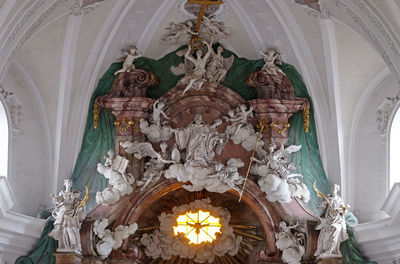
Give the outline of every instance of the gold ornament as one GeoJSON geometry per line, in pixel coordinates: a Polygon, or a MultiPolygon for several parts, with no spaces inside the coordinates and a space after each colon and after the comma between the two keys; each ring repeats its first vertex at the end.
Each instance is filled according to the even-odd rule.
{"type": "Polygon", "coordinates": [[[93,110],[94,116],[94,129],[97,129],[98,128],[98,124],[100,115],[100,108],[99,104],[95,101],[94,106],[94,112],[93,110]]]}
{"type": "Polygon", "coordinates": [[[303,122],[304,130],[307,134],[309,131],[309,124],[310,108],[310,104],[308,103],[306,107],[303,111],[303,122]]]}
{"type": "Polygon", "coordinates": [[[263,131],[268,125],[268,121],[265,119],[261,119],[257,125],[257,127],[259,130],[259,131],[256,142],[255,147],[252,153],[249,164],[246,174],[245,181],[244,181],[242,189],[240,193],[239,202],[241,201],[242,197],[245,187],[250,171],[251,166],[253,161],[254,156],[260,140],[261,140],[263,131]]]}
{"type": "Polygon", "coordinates": [[[285,122],[279,121],[272,121],[269,125],[274,131],[281,135],[290,127],[290,124],[285,122]]]}
{"type": "Polygon", "coordinates": [[[114,124],[117,128],[118,130],[122,131],[126,131],[134,127],[135,122],[133,120],[129,120],[123,119],[122,120],[118,120],[114,122],[114,124]]]}

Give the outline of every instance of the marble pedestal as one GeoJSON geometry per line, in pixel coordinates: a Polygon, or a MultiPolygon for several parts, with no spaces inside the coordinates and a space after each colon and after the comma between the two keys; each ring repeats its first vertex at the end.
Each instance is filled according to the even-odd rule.
{"type": "Polygon", "coordinates": [[[56,258],[56,264],[82,264],[82,256],[79,254],[75,252],[56,252],[58,253],[54,253],[54,254],[56,258]]]}
{"type": "Polygon", "coordinates": [[[263,139],[267,144],[271,143],[275,143],[279,146],[286,143],[288,139],[289,127],[290,129],[289,119],[292,115],[299,111],[303,110],[307,107],[309,103],[307,99],[303,98],[298,98],[293,100],[265,99],[260,99],[252,100],[248,101],[249,105],[253,108],[257,122],[265,121],[269,124],[266,127],[263,132],[263,139]],[[270,142],[267,140],[270,139],[270,142]]]}
{"type": "Polygon", "coordinates": [[[124,149],[120,146],[120,142],[130,140],[135,140],[139,139],[142,135],[139,128],[139,122],[141,118],[147,119],[151,111],[154,100],[149,98],[141,97],[107,97],[105,96],[97,98],[97,102],[100,107],[105,108],[111,111],[116,118],[114,125],[116,128],[116,140],[115,144],[116,148],[116,154],[125,154],[124,149]]]}

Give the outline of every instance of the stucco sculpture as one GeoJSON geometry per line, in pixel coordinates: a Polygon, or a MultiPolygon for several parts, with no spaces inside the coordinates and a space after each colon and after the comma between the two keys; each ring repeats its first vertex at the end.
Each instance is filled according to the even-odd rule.
{"type": "Polygon", "coordinates": [[[288,158],[290,154],[299,150],[302,147],[293,145],[285,148],[282,144],[278,150],[275,144],[270,144],[268,151],[265,151],[262,147],[258,147],[256,152],[258,158],[253,158],[254,163],[251,169],[252,174],[262,177],[258,181],[258,185],[266,194],[267,199],[272,202],[277,201],[283,203],[289,203],[294,196],[306,203],[310,200],[310,193],[306,185],[301,182],[298,178],[302,178],[302,174],[291,173],[291,171],[295,170],[295,166],[291,163],[289,163],[288,158]]]}
{"type": "MultiPolygon", "coordinates": [[[[114,164],[115,162],[113,151],[108,151],[109,157],[107,157],[104,164],[98,163],[97,167],[97,171],[109,180],[109,186],[105,188],[102,192],[96,192],[96,203],[106,206],[112,204],[113,204],[119,200],[121,196],[127,195],[133,192],[132,184],[135,182],[135,178],[130,174],[125,172],[125,169],[120,171],[116,169],[114,164]]],[[[120,156],[119,156],[123,160],[128,161],[120,156]]]]}
{"type": "Polygon", "coordinates": [[[133,64],[134,60],[142,56],[142,55],[138,50],[136,47],[132,47],[129,51],[124,60],[124,61],[122,69],[119,70],[114,73],[114,75],[116,75],[123,72],[129,72],[133,70],[135,70],[135,65],[133,64]]]}
{"type": "Polygon", "coordinates": [[[288,225],[283,220],[279,225],[279,230],[280,232],[275,235],[276,239],[276,245],[278,249],[282,251],[282,256],[281,258],[284,263],[293,264],[300,264],[303,255],[305,251],[304,245],[305,239],[305,235],[301,233],[291,231],[298,226],[298,224],[294,225],[288,225]]]}
{"type": "Polygon", "coordinates": [[[282,70],[276,65],[282,65],[282,60],[280,55],[275,48],[269,48],[268,47],[267,52],[262,52],[264,51],[260,50],[260,54],[261,54],[263,58],[265,63],[263,66],[262,70],[272,75],[278,75],[278,73],[284,74],[282,70]]]}
{"type": "Polygon", "coordinates": [[[96,249],[98,254],[103,258],[107,258],[113,249],[117,249],[122,246],[122,241],[135,233],[138,228],[138,224],[134,223],[128,226],[119,225],[115,228],[114,232],[106,228],[109,224],[108,218],[103,218],[94,222],[93,231],[95,235],[99,238],[99,240],[96,245],[96,249]]]}
{"type": "Polygon", "coordinates": [[[203,48],[196,50],[194,57],[192,54],[192,46],[188,44],[188,48],[177,52],[178,56],[184,56],[184,63],[182,63],[176,67],[171,66],[171,71],[176,75],[186,74],[179,82],[186,85],[183,94],[192,88],[195,90],[199,90],[205,81],[212,83],[219,83],[223,81],[228,71],[231,67],[235,58],[232,56],[225,58],[221,55],[224,49],[222,46],[218,46],[216,53],[211,46],[212,41],[208,42],[204,40],[200,40],[204,44],[203,48]]]}
{"type": "Polygon", "coordinates": [[[209,42],[214,43],[218,42],[221,39],[226,37],[232,33],[232,29],[230,27],[226,26],[224,22],[217,21],[212,17],[208,17],[204,16],[202,21],[198,32],[195,32],[195,28],[196,20],[188,20],[178,23],[170,22],[168,27],[165,28],[167,32],[163,35],[161,39],[161,43],[168,45],[172,45],[176,44],[181,45],[188,44],[193,36],[196,36],[209,42]]]}
{"type": "MultiPolygon", "coordinates": [[[[236,144],[241,144],[243,148],[244,148],[248,151],[254,150],[257,139],[257,135],[252,125],[248,122],[248,118],[253,118],[253,110],[251,107],[247,111],[247,106],[243,104],[234,109],[228,112],[228,116],[224,117],[226,121],[232,123],[225,129],[228,133],[231,140],[236,144]]],[[[261,140],[258,145],[261,146],[265,143],[261,140]]]]}
{"type": "Polygon", "coordinates": [[[185,21],[180,23],[170,22],[168,28],[164,28],[168,31],[163,35],[161,39],[161,43],[169,45],[178,44],[187,44],[190,40],[192,36],[193,35],[197,35],[193,28],[195,24],[194,20],[187,20],[185,21]]]}
{"type": "Polygon", "coordinates": [[[224,80],[226,75],[228,71],[231,67],[233,63],[234,57],[232,56],[228,57],[230,58],[225,58],[221,55],[224,50],[223,46],[218,46],[217,48],[217,52],[216,52],[212,49],[211,48],[212,52],[210,60],[207,65],[206,76],[207,81],[211,83],[220,83],[224,80]]]}
{"type": "Polygon", "coordinates": [[[162,116],[168,120],[168,116],[165,114],[164,110],[165,106],[164,102],[158,100],[153,103],[153,110],[152,117],[149,121],[142,118],[139,125],[141,132],[146,135],[146,136],[150,142],[155,143],[166,141],[173,135],[173,131],[165,122],[161,122],[162,116]]]}
{"type": "Polygon", "coordinates": [[[152,182],[159,180],[162,175],[164,170],[168,164],[174,163],[178,163],[180,159],[179,151],[172,151],[172,157],[167,152],[167,143],[160,143],[161,152],[159,153],[154,150],[151,143],[145,142],[131,142],[127,141],[125,142],[121,142],[120,145],[125,148],[125,151],[130,154],[134,154],[137,159],[141,159],[144,157],[150,157],[149,161],[145,163],[145,169],[142,178],[137,181],[137,185],[143,190],[152,182]],[[168,160],[170,158],[173,160],[168,160]]]}
{"type": "Polygon", "coordinates": [[[53,201],[56,205],[55,209],[53,210],[52,215],[55,219],[54,228],[48,235],[52,237],[58,241],[58,247],[57,251],[68,252],[74,252],[81,253],[81,247],[80,234],[79,232],[82,221],[86,218],[86,213],[83,207],[84,203],[80,192],[71,190],[72,184],[72,180],[68,179],[64,181],[65,189],[56,196],[53,195],[53,201]]]}
{"type": "Polygon", "coordinates": [[[237,173],[237,169],[245,164],[239,159],[231,158],[225,165],[214,159],[216,154],[220,154],[228,141],[229,135],[226,133],[219,133],[217,128],[221,125],[222,121],[218,119],[211,125],[204,123],[201,114],[195,115],[193,123],[184,128],[178,128],[174,130],[176,143],[179,150],[184,151],[185,163],[173,164],[165,173],[165,178],[175,178],[181,182],[190,182],[190,185],[187,184],[182,187],[189,191],[198,191],[205,189],[211,192],[217,192],[222,193],[228,191],[232,188],[238,190],[244,179],[237,173]]]}
{"type": "Polygon", "coordinates": [[[212,48],[210,44],[202,39],[202,43],[206,45],[208,51],[203,55],[203,51],[199,49],[195,52],[196,56],[195,58],[191,53],[192,48],[190,44],[184,56],[185,60],[185,67],[187,64],[185,75],[179,82],[186,85],[186,86],[182,94],[183,95],[190,89],[193,87],[194,90],[199,90],[202,86],[206,79],[205,80],[207,62],[209,58],[212,53],[212,48]]]}
{"type": "Polygon", "coordinates": [[[317,208],[322,211],[322,215],[320,218],[320,223],[316,226],[316,230],[321,230],[318,239],[318,246],[314,255],[319,259],[341,257],[340,246],[341,243],[349,238],[347,232],[345,218],[344,216],[350,205],[345,205],[342,199],[338,194],[340,187],[335,184],[331,185],[331,194],[325,196],[318,191],[314,183],[314,188],[317,192],[318,196],[324,199],[317,208]]]}

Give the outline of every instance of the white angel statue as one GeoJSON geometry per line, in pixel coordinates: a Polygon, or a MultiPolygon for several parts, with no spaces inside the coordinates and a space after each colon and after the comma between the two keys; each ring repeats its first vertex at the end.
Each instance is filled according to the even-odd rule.
{"type": "Polygon", "coordinates": [[[262,147],[258,147],[256,151],[258,158],[251,158],[255,162],[251,169],[251,173],[261,177],[258,182],[259,186],[266,194],[267,199],[272,202],[277,201],[283,203],[287,203],[291,201],[292,197],[296,197],[300,199],[305,203],[309,201],[310,197],[310,193],[306,185],[301,182],[298,178],[302,178],[302,174],[291,173],[295,168],[294,164],[288,162],[288,158],[290,154],[299,150],[300,150],[301,146],[293,145],[285,148],[282,144],[279,149],[275,150],[276,145],[271,143],[267,152],[262,147]]]}
{"type": "Polygon", "coordinates": [[[223,46],[218,46],[217,51],[218,52],[214,52],[211,48],[212,52],[211,58],[207,66],[206,77],[209,82],[212,83],[220,83],[224,80],[226,75],[228,71],[231,67],[233,63],[234,59],[234,57],[232,54],[229,58],[225,58],[221,55],[224,50],[223,46]]]}

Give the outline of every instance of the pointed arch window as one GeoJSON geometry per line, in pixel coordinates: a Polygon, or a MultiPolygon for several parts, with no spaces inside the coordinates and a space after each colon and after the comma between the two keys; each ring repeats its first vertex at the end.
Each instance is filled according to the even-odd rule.
{"type": "Polygon", "coordinates": [[[0,176],[6,176],[7,178],[8,162],[8,152],[9,146],[8,148],[9,140],[9,128],[7,116],[6,112],[5,107],[2,101],[0,99],[0,176]]]}

